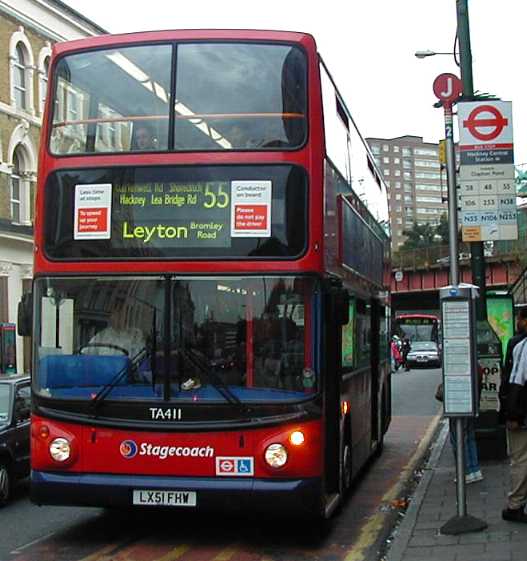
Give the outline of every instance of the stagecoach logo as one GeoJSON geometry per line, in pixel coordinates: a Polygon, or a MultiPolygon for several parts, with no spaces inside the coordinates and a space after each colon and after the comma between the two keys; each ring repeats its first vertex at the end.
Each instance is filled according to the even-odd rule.
{"type": "Polygon", "coordinates": [[[133,458],[137,455],[142,456],[148,456],[164,460],[171,457],[196,458],[210,458],[214,457],[215,452],[213,447],[209,446],[179,446],[159,445],[146,442],[138,444],[132,440],[126,440],[121,442],[120,447],[120,452],[123,457],[127,459],[133,458]]]}
{"type": "Polygon", "coordinates": [[[127,459],[130,459],[136,456],[138,449],[137,445],[134,441],[130,440],[126,440],[121,443],[120,448],[120,452],[123,457],[127,459]]]}

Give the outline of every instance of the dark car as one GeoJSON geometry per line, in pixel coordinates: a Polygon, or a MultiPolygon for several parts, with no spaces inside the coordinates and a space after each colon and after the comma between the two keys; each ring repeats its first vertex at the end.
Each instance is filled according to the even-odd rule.
{"type": "Polygon", "coordinates": [[[0,374],[0,506],[5,505],[10,498],[16,481],[21,478],[28,476],[30,471],[30,379],[26,376],[8,376],[0,374]]]}
{"type": "Polygon", "coordinates": [[[410,366],[424,366],[428,367],[433,366],[439,367],[441,363],[440,355],[437,344],[432,341],[415,341],[411,343],[411,347],[407,357],[407,364],[410,366]]]}

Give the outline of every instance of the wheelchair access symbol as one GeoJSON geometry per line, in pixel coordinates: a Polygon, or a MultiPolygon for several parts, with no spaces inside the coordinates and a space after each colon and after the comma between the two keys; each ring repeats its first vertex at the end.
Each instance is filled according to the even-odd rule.
{"type": "Polygon", "coordinates": [[[234,457],[216,457],[216,475],[219,476],[254,476],[254,457],[234,457]]]}

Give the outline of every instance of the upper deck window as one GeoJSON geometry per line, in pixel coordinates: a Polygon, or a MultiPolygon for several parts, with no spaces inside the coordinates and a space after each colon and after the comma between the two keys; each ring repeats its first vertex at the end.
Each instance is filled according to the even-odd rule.
{"type": "Polygon", "coordinates": [[[66,56],[59,60],[55,70],[54,107],[50,146],[51,152],[58,155],[69,154],[172,150],[179,151],[256,150],[300,147],[306,139],[307,73],[307,60],[301,49],[286,45],[235,43],[194,43],[176,45],[153,45],[94,51],[66,56]],[[171,90],[173,71],[175,75],[175,92],[171,90]]]}

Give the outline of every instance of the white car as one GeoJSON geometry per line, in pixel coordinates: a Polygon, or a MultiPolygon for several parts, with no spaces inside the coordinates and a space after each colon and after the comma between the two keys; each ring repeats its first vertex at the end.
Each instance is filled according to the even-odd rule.
{"type": "Polygon", "coordinates": [[[441,359],[437,344],[432,341],[415,341],[411,343],[411,347],[407,357],[407,362],[408,366],[434,366],[439,367],[441,363],[441,359]]]}

